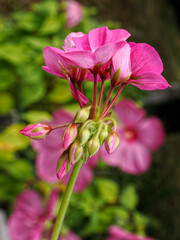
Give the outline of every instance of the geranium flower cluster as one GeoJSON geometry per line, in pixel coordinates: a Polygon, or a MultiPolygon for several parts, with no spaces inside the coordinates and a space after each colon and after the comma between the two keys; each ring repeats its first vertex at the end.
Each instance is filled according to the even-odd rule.
{"type": "MultiPolygon", "coordinates": [[[[46,66],[42,66],[44,70],[68,81],[71,92],[80,105],[80,109],[71,122],[55,126],[43,124],[37,124],[29,126],[21,131],[21,133],[32,138],[41,138],[53,131],[66,126],[66,128],[63,133],[63,151],[58,150],[60,155],[57,166],[57,177],[61,179],[67,174],[73,165],[81,159],[86,162],[88,158],[93,156],[100,150],[100,146],[105,143],[106,153],[113,153],[118,147],[120,140],[117,130],[117,125],[115,119],[111,117],[110,109],[111,109],[123,88],[127,85],[131,84],[143,90],[147,90],[164,89],[170,86],[161,74],[163,70],[163,64],[156,50],[148,44],[142,43],[137,44],[132,42],[128,43],[127,40],[130,36],[129,32],[123,29],[110,30],[106,27],[102,27],[97,29],[94,29],[87,34],[81,32],[75,33],[71,33],[65,38],[63,50],[53,47],[46,47],[43,52],[46,66]],[[94,83],[93,100],[91,104],[83,92],[83,83],[86,79],[94,83]],[[103,105],[102,104],[102,99],[104,87],[104,81],[109,80],[109,92],[103,105]],[[101,87],[99,97],[97,100],[97,82],[101,82],[101,87]],[[111,95],[115,90],[115,95],[111,102],[111,95]]],[[[148,158],[150,163],[150,157],[148,148],[153,150],[157,148],[148,139],[144,139],[140,132],[144,125],[145,132],[149,123],[144,123],[142,127],[137,124],[139,120],[143,117],[143,112],[134,115],[135,119],[128,120],[126,116],[122,116],[122,121],[127,127],[123,135],[126,139],[133,140],[138,138],[146,147],[142,148],[141,144],[132,145],[138,153],[140,148],[143,154],[142,157],[148,158]],[[139,129],[137,131],[133,130],[135,128],[139,129]]],[[[128,168],[126,163],[120,165],[126,171],[132,173],[136,173],[145,171],[149,164],[140,163],[138,172],[128,168]]],[[[132,163],[135,155],[125,151],[128,160],[128,157],[132,163]]],[[[158,147],[161,143],[163,138],[161,133],[158,147]]]]}

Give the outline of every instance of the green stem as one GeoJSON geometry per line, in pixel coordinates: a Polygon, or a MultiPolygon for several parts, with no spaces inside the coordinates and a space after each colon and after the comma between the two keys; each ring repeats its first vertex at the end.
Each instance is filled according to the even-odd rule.
{"type": "Polygon", "coordinates": [[[81,158],[74,166],[73,170],[70,177],[66,190],[61,204],[58,215],[56,219],[56,220],[53,231],[51,238],[51,240],[57,240],[59,236],[63,222],[71,197],[75,183],[78,176],[78,174],[83,163],[83,161],[81,158]]]}

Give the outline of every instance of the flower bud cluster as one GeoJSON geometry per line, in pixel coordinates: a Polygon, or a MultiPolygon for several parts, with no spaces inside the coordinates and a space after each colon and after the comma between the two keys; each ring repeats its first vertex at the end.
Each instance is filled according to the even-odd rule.
{"type": "Polygon", "coordinates": [[[64,131],[62,139],[63,139],[63,145],[65,150],[58,160],[57,169],[57,175],[59,179],[63,177],[70,169],[72,165],[73,165],[81,159],[86,162],[88,158],[94,156],[99,150],[101,146],[105,143],[105,147],[108,153],[114,152],[118,146],[120,141],[118,135],[116,131],[116,123],[114,119],[110,117],[102,119],[98,119],[98,109],[96,112],[96,116],[94,120],[90,119],[91,115],[91,106],[82,108],[78,111],[72,123],[69,124],[64,131]]]}

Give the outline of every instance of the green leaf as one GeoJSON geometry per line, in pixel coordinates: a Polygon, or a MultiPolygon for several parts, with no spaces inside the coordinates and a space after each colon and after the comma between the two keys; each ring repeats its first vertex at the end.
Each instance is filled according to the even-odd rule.
{"type": "Polygon", "coordinates": [[[28,146],[30,141],[28,137],[26,137],[18,132],[26,126],[24,124],[16,123],[7,127],[0,135],[0,144],[2,145],[10,151],[14,151],[21,150],[27,147],[28,146]]]}
{"type": "Polygon", "coordinates": [[[58,13],[58,3],[57,1],[53,1],[49,0],[50,1],[43,1],[36,3],[32,4],[32,7],[33,11],[41,14],[45,16],[49,15],[52,16],[58,13]]]}
{"type": "Polygon", "coordinates": [[[63,80],[59,80],[53,89],[48,95],[49,100],[54,103],[66,103],[70,101],[70,100],[74,98],[73,97],[70,91],[69,86],[67,82],[68,81],[63,80]]]}
{"type": "Polygon", "coordinates": [[[64,26],[62,17],[61,16],[60,14],[57,18],[57,16],[50,16],[49,18],[45,19],[45,20],[40,29],[39,28],[39,33],[45,35],[53,34],[59,32],[62,27],[64,26]]]}
{"type": "Polygon", "coordinates": [[[30,32],[32,32],[36,30],[36,28],[37,30],[39,26],[39,22],[40,18],[39,20],[38,18],[34,13],[29,11],[30,12],[16,12],[13,14],[14,18],[16,21],[16,26],[20,29],[30,32]]]}
{"type": "Polygon", "coordinates": [[[135,187],[132,185],[128,185],[123,191],[121,194],[120,199],[121,203],[128,209],[133,210],[135,209],[138,203],[138,197],[135,187]]]}
{"type": "Polygon", "coordinates": [[[43,122],[47,121],[51,121],[52,119],[52,117],[48,112],[44,111],[39,111],[31,110],[33,111],[29,111],[25,113],[25,118],[27,122],[32,123],[43,122]]]}
{"type": "Polygon", "coordinates": [[[0,49],[0,58],[4,59],[9,62],[13,64],[20,64],[26,62],[28,58],[27,51],[27,49],[25,45],[23,44],[17,44],[19,45],[12,43],[8,42],[4,44],[1,44],[0,49]]]}
{"type": "Polygon", "coordinates": [[[14,83],[15,81],[15,77],[13,73],[6,68],[2,69],[1,68],[0,75],[0,90],[6,90],[10,88],[14,83]]]}
{"type": "Polygon", "coordinates": [[[39,82],[35,84],[29,84],[22,87],[21,98],[22,96],[22,105],[25,107],[27,107],[32,104],[37,102],[38,101],[42,99],[45,94],[45,90],[46,91],[44,82],[39,82]]]}
{"type": "Polygon", "coordinates": [[[96,183],[100,194],[102,198],[103,198],[105,202],[109,203],[113,203],[117,200],[118,196],[118,193],[119,189],[117,183],[109,179],[103,178],[98,178],[97,180],[96,178],[96,183]]]}
{"type": "Polygon", "coordinates": [[[6,92],[1,92],[0,95],[0,114],[3,115],[7,114],[14,106],[14,100],[11,94],[6,92]]]}

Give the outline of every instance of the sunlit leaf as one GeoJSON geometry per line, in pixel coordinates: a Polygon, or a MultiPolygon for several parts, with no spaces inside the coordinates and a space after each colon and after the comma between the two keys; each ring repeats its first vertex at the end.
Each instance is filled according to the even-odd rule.
{"type": "Polygon", "coordinates": [[[14,106],[14,100],[11,94],[6,92],[1,92],[0,95],[0,114],[3,115],[8,113],[14,106]]]}
{"type": "Polygon", "coordinates": [[[121,194],[120,199],[121,203],[126,207],[131,210],[135,209],[138,203],[138,197],[135,187],[132,185],[128,185],[123,191],[121,194]]]}
{"type": "Polygon", "coordinates": [[[97,180],[96,178],[96,183],[101,196],[106,202],[111,203],[115,202],[117,200],[118,194],[119,189],[117,183],[109,179],[103,178],[98,178],[97,180]]]}
{"type": "Polygon", "coordinates": [[[25,118],[27,122],[32,123],[43,122],[47,121],[51,121],[52,117],[48,112],[42,111],[37,111],[33,110],[35,111],[31,110],[33,111],[29,111],[25,113],[25,118]]]}

